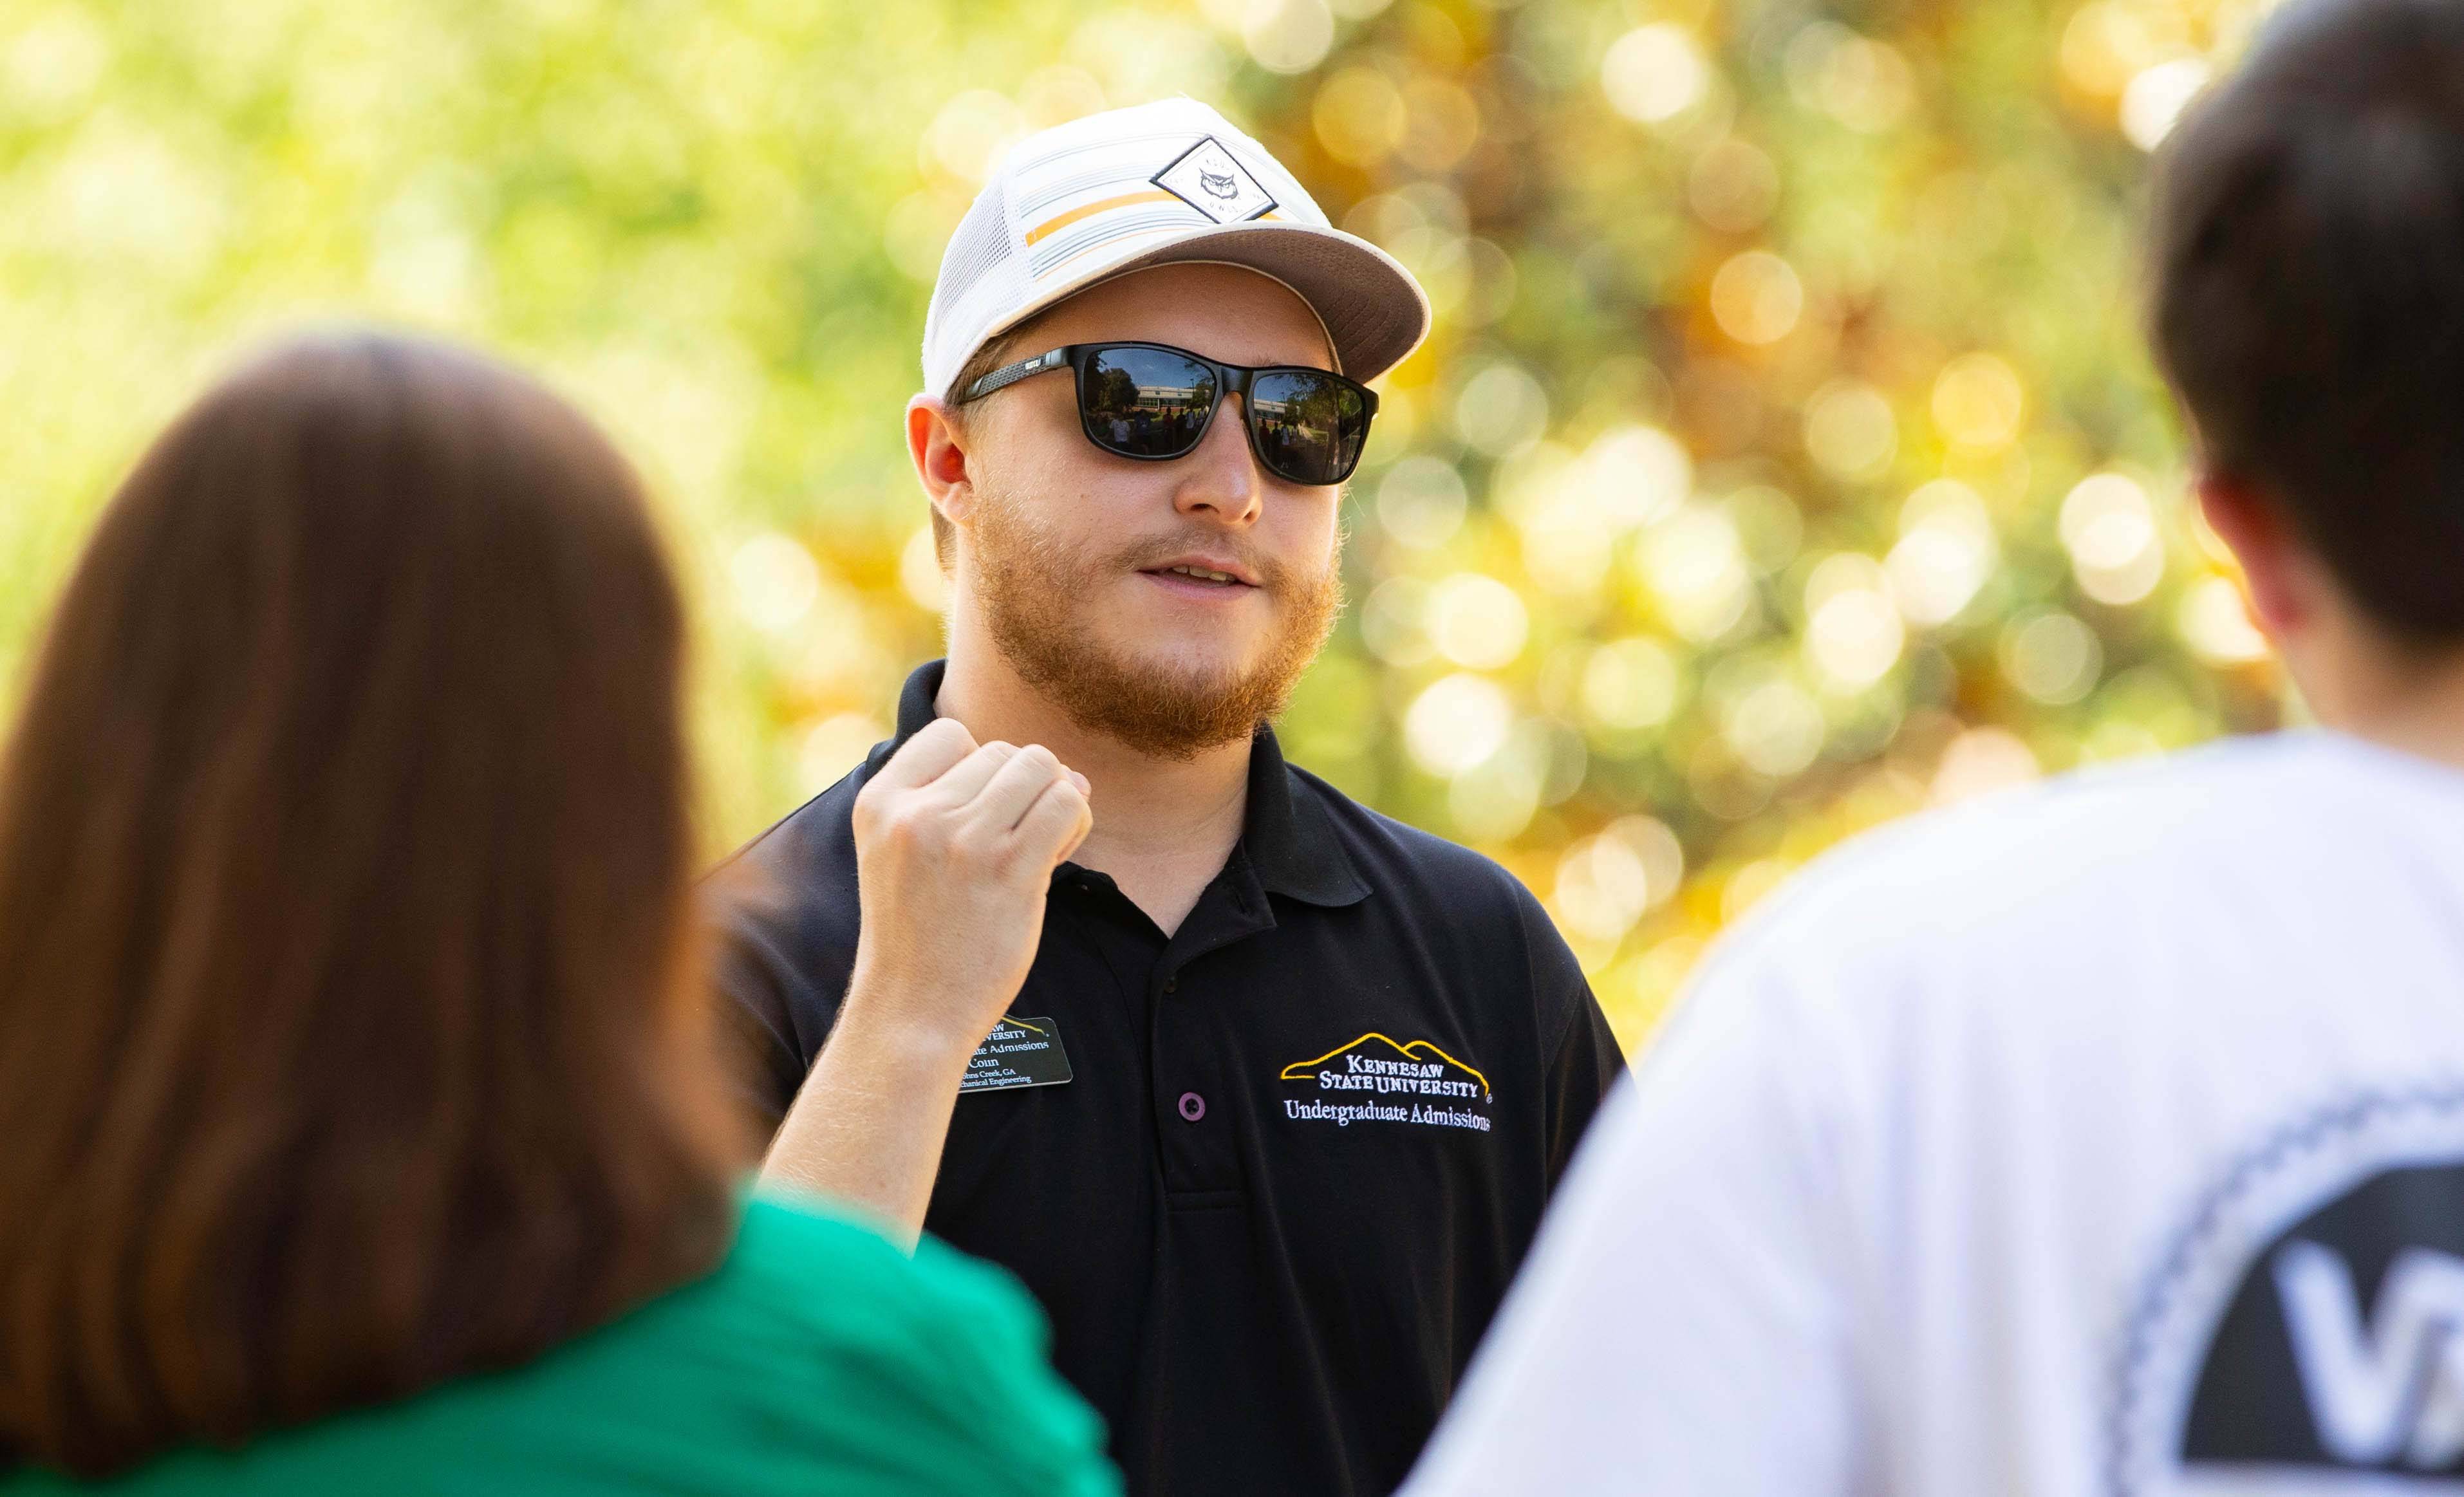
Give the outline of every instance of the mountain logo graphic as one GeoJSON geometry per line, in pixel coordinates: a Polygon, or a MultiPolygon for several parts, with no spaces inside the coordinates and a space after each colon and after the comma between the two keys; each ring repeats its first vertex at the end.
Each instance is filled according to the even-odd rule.
{"type": "Polygon", "coordinates": [[[1322,1090],[1355,1090],[1375,1094],[1433,1095],[1490,1101],[1492,1093],[1485,1074],[1423,1039],[1403,1043],[1373,1030],[1314,1059],[1296,1062],[1282,1069],[1282,1080],[1311,1083],[1322,1090]]]}

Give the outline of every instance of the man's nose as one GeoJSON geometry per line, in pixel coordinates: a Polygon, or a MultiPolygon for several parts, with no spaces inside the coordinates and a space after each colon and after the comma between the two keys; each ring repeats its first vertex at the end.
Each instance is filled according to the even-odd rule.
{"type": "Polygon", "coordinates": [[[1205,515],[1223,524],[1245,526],[1259,517],[1265,483],[1246,436],[1244,397],[1227,393],[1199,445],[1177,465],[1181,471],[1175,494],[1176,509],[1186,516],[1205,515]]]}

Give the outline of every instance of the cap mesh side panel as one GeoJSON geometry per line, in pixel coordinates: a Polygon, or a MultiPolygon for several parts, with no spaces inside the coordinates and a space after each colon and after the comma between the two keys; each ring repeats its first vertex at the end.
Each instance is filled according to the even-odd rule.
{"type": "Polygon", "coordinates": [[[945,250],[928,317],[927,346],[938,344],[946,318],[966,295],[1012,256],[1011,235],[1007,232],[1001,192],[988,189],[979,195],[955,231],[945,250]]]}

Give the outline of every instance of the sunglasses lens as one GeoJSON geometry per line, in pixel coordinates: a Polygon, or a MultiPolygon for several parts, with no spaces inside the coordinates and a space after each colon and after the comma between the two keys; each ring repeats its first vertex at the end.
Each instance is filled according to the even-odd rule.
{"type": "Polygon", "coordinates": [[[1180,355],[1150,348],[1110,348],[1089,355],[1080,383],[1082,417],[1088,435],[1100,447],[1124,455],[1146,458],[1175,457],[1191,451],[1202,433],[1219,393],[1214,371],[1180,355]]]}
{"type": "Polygon", "coordinates": [[[1252,381],[1250,395],[1251,418],[1261,459],[1275,474],[1297,484],[1320,486],[1343,482],[1356,466],[1370,425],[1369,406],[1360,387],[1335,376],[1309,371],[1285,370],[1261,373],[1252,381]]]}

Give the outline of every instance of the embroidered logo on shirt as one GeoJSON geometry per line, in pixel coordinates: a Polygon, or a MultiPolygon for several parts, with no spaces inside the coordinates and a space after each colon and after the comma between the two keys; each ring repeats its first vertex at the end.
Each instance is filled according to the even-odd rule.
{"type": "Polygon", "coordinates": [[[2112,1428],[2118,1437],[2109,1489],[2119,1497],[2255,1489],[2291,1494],[2422,1486],[2447,1490],[2464,1472],[2464,1089],[2365,1097],[2272,1138],[2229,1175],[2201,1207],[2148,1290],[2132,1326],[2112,1428]]]}
{"type": "Polygon", "coordinates": [[[1342,1128],[1355,1122],[1406,1123],[1490,1132],[1491,1089],[1484,1073],[1423,1039],[1403,1043],[1372,1031],[1313,1059],[1295,1062],[1281,1070],[1280,1079],[1305,1087],[1309,1099],[1287,1096],[1283,1105],[1287,1119],[1331,1122],[1342,1128]]]}

